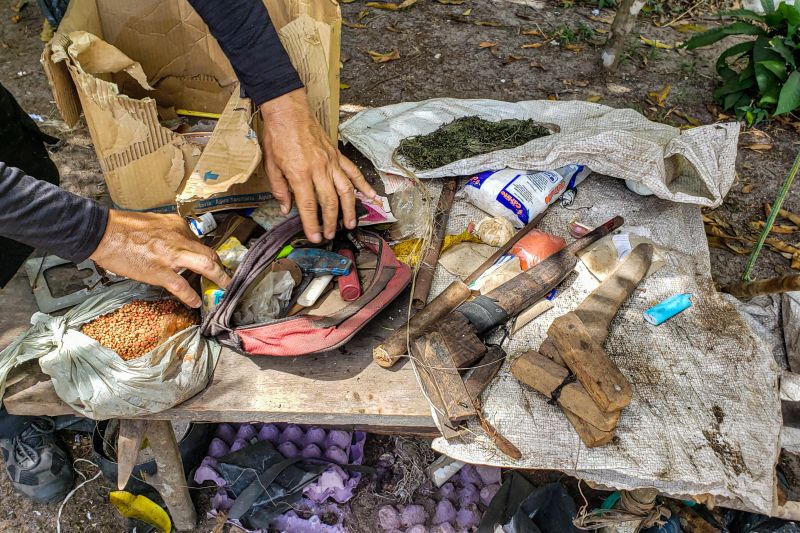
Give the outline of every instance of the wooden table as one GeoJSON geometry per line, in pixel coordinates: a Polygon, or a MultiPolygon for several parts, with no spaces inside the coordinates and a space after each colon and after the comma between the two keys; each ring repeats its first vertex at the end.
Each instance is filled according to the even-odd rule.
{"type": "MultiPolygon", "coordinates": [[[[147,418],[148,422],[125,422],[130,427],[146,431],[158,465],[159,479],[154,484],[166,502],[177,529],[191,529],[195,527],[196,513],[189,494],[171,421],[210,422],[282,422],[367,430],[375,432],[433,436],[437,434],[427,402],[421,392],[410,364],[402,362],[389,371],[372,362],[371,347],[404,323],[405,294],[373,321],[342,349],[320,355],[290,358],[242,355],[224,348],[210,385],[201,393],[180,405],[147,418]]],[[[20,415],[46,415],[75,414],[56,394],[49,377],[41,372],[37,364],[28,364],[11,374],[3,402],[9,413],[20,415]]],[[[0,307],[14,311],[0,317],[0,349],[27,328],[31,314],[36,308],[25,277],[18,274],[0,294],[0,307]]]]}

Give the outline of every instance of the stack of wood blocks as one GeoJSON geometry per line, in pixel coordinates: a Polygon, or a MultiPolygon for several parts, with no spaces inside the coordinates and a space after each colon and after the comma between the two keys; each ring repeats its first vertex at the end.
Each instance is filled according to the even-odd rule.
{"type": "Polygon", "coordinates": [[[653,246],[648,244],[641,244],[634,249],[608,277],[574,310],[556,319],[549,328],[547,337],[537,351],[527,351],[513,362],[511,372],[520,381],[536,390],[561,407],[565,415],[587,447],[601,446],[612,440],[622,411],[631,401],[633,391],[630,383],[603,348],[611,322],[619,309],[646,275],[652,262],[653,246]]]}

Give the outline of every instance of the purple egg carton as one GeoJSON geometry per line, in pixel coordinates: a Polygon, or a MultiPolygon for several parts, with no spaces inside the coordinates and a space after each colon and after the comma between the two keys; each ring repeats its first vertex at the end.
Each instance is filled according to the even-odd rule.
{"type": "Polygon", "coordinates": [[[345,503],[351,499],[362,474],[341,469],[335,464],[352,464],[359,465],[363,462],[366,433],[358,431],[328,430],[316,427],[291,424],[224,424],[218,426],[216,433],[209,446],[208,453],[195,472],[194,479],[198,485],[210,480],[220,487],[211,500],[213,516],[218,511],[229,510],[235,500],[225,489],[225,481],[216,468],[218,459],[232,452],[245,448],[253,443],[266,440],[272,443],[285,458],[301,456],[311,458],[326,458],[334,463],[313,483],[304,489],[305,514],[312,513],[309,519],[301,518],[294,510],[281,515],[275,522],[292,527],[274,526],[286,531],[313,531],[334,532],[343,531],[340,524],[328,525],[321,522],[321,516],[343,516],[343,511],[335,505],[345,503]],[[325,503],[330,498],[333,502],[325,503]]]}
{"type": "Polygon", "coordinates": [[[432,493],[431,498],[420,498],[408,505],[383,505],[377,512],[376,521],[380,530],[390,533],[457,533],[475,531],[486,509],[501,485],[501,468],[480,465],[476,466],[467,464],[446,483],[432,493]]]}

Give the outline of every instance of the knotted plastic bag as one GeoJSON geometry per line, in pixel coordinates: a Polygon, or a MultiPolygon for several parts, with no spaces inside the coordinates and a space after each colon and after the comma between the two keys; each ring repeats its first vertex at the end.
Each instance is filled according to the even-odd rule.
{"type": "Polygon", "coordinates": [[[42,313],[33,314],[31,328],[0,353],[0,398],[4,395],[8,373],[16,366],[33,359],[38,359],[42,371],[50,376],[57,395],[74,410],[90,419],[127,418],[157,413],[181,403],[204,389],[213,374],[221,348],[214,340],[201,336],[199,326],[192,326],[177,332],[156,348],[138,358],[125,361],[115,352],[82,333],[80,329],[84,324],[113,311],[133,300],[157,300],[165,296],[162,289],[126,280],[78,305],[62,316],[52,316],[42,313]]]}

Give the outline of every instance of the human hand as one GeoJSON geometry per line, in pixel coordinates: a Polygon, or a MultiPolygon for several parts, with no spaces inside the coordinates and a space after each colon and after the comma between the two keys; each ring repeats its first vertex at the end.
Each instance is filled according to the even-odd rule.
{"type": "Polygon", "coordinates": [[[291,208],[293,193],[298,208],[306,237],[314,243],[320,242],[322,237],[318,214],[318,205],[322,211],[322,230],[326,239],[332,239],[335,234],[340,202],[345,226],[353,230],[357,224],[354,188],[373,199],[376,194],[354,163],[342,155],[323,130],[312,113],[307,102],[305,89],[298,89],[262,104],[261,111],[264,122],[263,144],[265,160],[265,167],[273,195],[278,201],[284,214],[288,213],[291,208]]]}
{"type": "Polygon", "coordinates": [[[205,277],[225,289],[231,278],[224,270],[216,253],[202,243],[191,231],[183,218],[175,214],[133,213],[110,209],[106,230],[97,248],[90,258],[102,267],[115,273],[141,282],[163,287],[189,306],[197,308],[201,303],[200,297],[177,271],[187,268],[205,277]]]}

